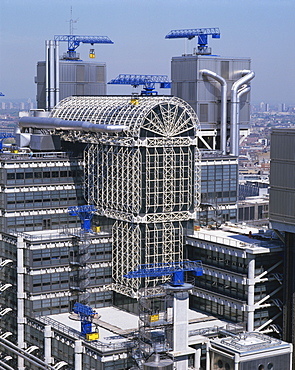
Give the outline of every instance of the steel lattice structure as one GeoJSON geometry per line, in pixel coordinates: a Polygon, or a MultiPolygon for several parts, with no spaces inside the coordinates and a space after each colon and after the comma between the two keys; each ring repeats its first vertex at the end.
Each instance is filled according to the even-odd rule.
{"type": "MultiPolygon", "coordinates": [[[[57,131],[66,140],[90,143],[85,151],[85,197],[88,204],[94,204],[99,214],[116,220],[113,229],[113,268],[114,290],[135,297],[142,283],[141,279],[127,279],[122,276],[135,269],[141,264],[174,262],[183,260],[183,243],[186,227],[193,220],[200,201],[200,158],[196,143],[199,124],[196,114],[187,103],[176,97],[155,96],[151,97],[107,96],[103,97],[69,97],[60,102],[51,113],[52,117],[76,121],[88,121],[95,124],[125,127],[121,132],[108,131],[104,132],[68,131],[57,131]]],[[[156,285],[159,278],[148,278],[144,281],[146,286],[156,285]]]]}

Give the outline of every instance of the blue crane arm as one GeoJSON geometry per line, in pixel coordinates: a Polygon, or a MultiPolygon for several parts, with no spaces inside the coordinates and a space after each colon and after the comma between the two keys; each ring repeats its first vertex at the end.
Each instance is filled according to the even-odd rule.
{"type": "Polygon", "coordinates": [[[163,87],[168,88],[170,87],[170,82],[167,75],[146,75],[126,74],[120,74],[114,79],[113,79],[107,83],[110,84],[122,84],[131,85],[135,87],[140,86],[138,85],[151,86],[153,85],[154,88],[155,83],[160,83],[162,88],[163,87]]]}
{"type": "Polygon", "coordinates": [[[15,138],[15,135],[10,133],[0,133],[0,152],[3,148],[3,141],[8,138],[15,138]]]}
{"type": "Polygon", "coordinates": [[[85,336],[92,331],[92,318],[98,313],[90,307],[82,304],[78,302],[76,302],[73,307],[73,312],[79,315],[80,316],[81,328],[81,334],[85,336]]]}
{"type": "Polygon", "coordinates": [[[167,275],[173,275],[174,273],[181,272],[193,271],[197,276],[201,276],[203,272],[202,265],[201,261],[197,260],[198,261],[184,261],[167,263],[149,264],[145,264],[139,265],[137,270],[129,272],[128,274],[124,275],[124,277],[129,278],[156,277],[159,277],[167,275]]]}
{"type": "Polygon", "coordinates": [[[90,317],[96,314],[96,311],[94,310],[90,307],[82,304],[78,302],[76,302],[73,307],[73,311],[77,314],[81,315],[83,317],[90,317]]]}
{"type": "Polygon", "coordinates": [[[191,39],[195,37],[196,36],[201,36],[199,37],[211,35],[214,38],[220,38],[220,32],[219,28],[199,28],[197,29],[189,29],[177,30],[173,30],[168,33],[165,38],[186,38],[191,39]]]}
{"type": "Polygon", "coordinates": [[[75,51],[76,48],[82,43],[96,44],[99,43],[109,44],[113,44],[113,41],[108,38],[110,37],[104,36],[90,36],[70,35],[55,35],[53,40],[59,41],[63,41],[68,42],[68,50],[71,52],[75,51]]]}
{"type": "Polygon", "coordinates": [[[96,208],[92,205],[85,205],[83,206],[74,206],[68,207],[68,211],[69,215],[74,216],[79,216],[82,225],[82,229],[86,231],[90,231],[91,229],[91,222],[92,218],[96,211],[96,208]]]}

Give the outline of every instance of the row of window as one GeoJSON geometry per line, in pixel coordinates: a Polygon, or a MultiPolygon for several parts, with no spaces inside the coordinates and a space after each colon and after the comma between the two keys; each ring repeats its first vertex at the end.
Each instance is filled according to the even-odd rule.
{"type": "Polygon", "coordinates": [[[30,172],[22,171],[23,172],[12,170],[7,171],[7,184],[37,183],[42,183],[50,181],[50,183],[56,183],[68,181],[77,179],[79,182],[85,173],[81,169],[75,170],[67,170],[63,168],[62,170],[57,170],[55,169],[51,171],[47,169],[41,172],[40,169],[33,171],[30,168],[30,172]]]}
{"type": "MultiPolygon", "coordinates": [[[[29,265],[33,267],[41,267],[63,265],[68,265],[70,257],[70,251],[68,247],[64,247],[62,248],[52,248],[48,249],[32,250],[30,256],[29,265]]],[[[104,243],[97,245],[93,245],[89,248],[90,260],[92,263],[96,261],[107,261],[111,260],[112,250],[111,243],[104,243]]]]}
{"type": "Polygon", "coordinates": [[[194,260],[201,260],[205,264],[211,265],[222,268],[227,270],[241,273],[247,276],[248,268],[247,262],[245,259],[222,253],[217,252],[210,250],[201,248],[197,248],[191,245],[188,250],[189,255],[189,259],[194,260]]]}
{"type": "Polygon", "coordinates": [[[41,215],[22,217],[23,216],[18,217],[0,218],[0,228],[7,231],[12,230],[19,232],[36,231],[40,231],[48,229],[59,229],[65,227],[75,228],[76,226],[80,225],[80,221],[75,217],[73,217],[67,214],[55,214],[53,219],[45,218],[41,215]]]}
{"type": "Polygon", "coordinates": [[[196,309],[218,316],[222,316],[223,319],[241,323],[245,321],[247,313],[229,306],[222,305],[217,302],[215,302],[205,299],[199,297],[191,296],[190,299],[190,307],[196,309]]]}

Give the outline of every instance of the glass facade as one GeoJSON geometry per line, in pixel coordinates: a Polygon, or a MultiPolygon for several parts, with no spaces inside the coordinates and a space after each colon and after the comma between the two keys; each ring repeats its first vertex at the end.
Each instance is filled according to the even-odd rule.
{"type": "Polygon", "coordinates": [[[227,221],[236,222],[237,218],[237,211],[236,206],[237,202],[238,170],[238,166],[237,159],[227,159],[222,157],[210,158],[203,157],[201,165],[201,209],[199,213],[199,219],[200,225],[208,225],[214,223],[223,223],[227,221]]]}
{"type": "Polygon", "coordinates": [[[1,158],[0,184],[2,188],[0,195],[0,208],[4,216],[0,220],[0,230],[21,232],[37,230],[54,229],[60,228],[63,226],[79,226],[79,220],[68,215],[67,210],[67,206],[80,205],[85,204],[82,187],[83,169],[82,161],[77,158],[70,158],[66,153],[62,153],[63,155],[59,158],[53,154],[48,160],[45,155],[28,158],[18,158],[14,161],[5,157],[1,158]]]}

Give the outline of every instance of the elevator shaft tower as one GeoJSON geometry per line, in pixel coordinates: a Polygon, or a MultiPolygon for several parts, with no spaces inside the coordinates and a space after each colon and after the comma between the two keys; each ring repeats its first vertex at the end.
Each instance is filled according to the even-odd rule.
{"type": "Polygon", "coordinates": [[[141,96],[137,98],[126,96],[77,96],[64,99],[51,111],[49,119],[35,118],[31,123],[21,119],[21,124],[44,128],[44,123],[51,133],[59,134],[63,140],[87,143],[84,160],[85,166],[84,186],[86,203],[95,205],[98,215],[110,220],[113,240],[112,255],[114,291],[136,298],[140,288],[156,285],[170,278],[164,277],[152,277],[129,279],[123,276],[136,269],[138,265],[156,263],[168,263],[182,261],[185,237],[189,229],[192,233],[193,223],[200,200],[200,159],[196,139],[199,125],[197,117],[191,106],[179,98],[160,96],[141,96]]]}

